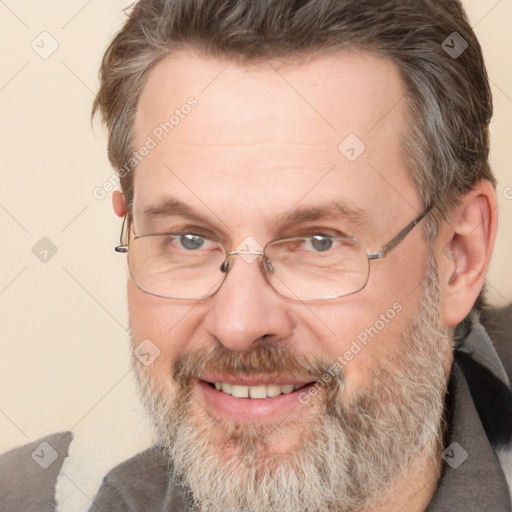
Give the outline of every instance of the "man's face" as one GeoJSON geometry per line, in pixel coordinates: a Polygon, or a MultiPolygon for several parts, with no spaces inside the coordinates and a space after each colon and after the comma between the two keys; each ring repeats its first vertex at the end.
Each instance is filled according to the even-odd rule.
{"type": "MultiPolygon", "coordinates": [[[[228,251],[239,249],[258,250],[274,239],[312,234],[344,234],[359,239],[371,251],[377,251],[423,210],[404,161],[401,144],[406,114],[405,91],[396,68],[389,61],[366,54],[346,51],[285,67],[274,62],[251,68],[185,53],[162,61],[149,74],[138,108],[135,126],[135,148],[143,147],[149,135],[158,143],[138,165],[134,180],[133,220],[136,234],[179,232],[199,234],[222,242],[228,251]],[[193,96],[198,104],[179,120],[169,134],[156,129],[193,96]],[[172,201],[175,208],[164,215],[147,215],[148,207],[160,206],[172,201]],[[335,202],[345,207],[335,214],[328,207],[335,202]]],[[[130,321],[134,346],[149,339],[161,352],[148,368],[134,360],[147,399],[159,404],[159,435],[168,437],[170,447],[187,438],[206,459],[197,464],[226,469],[230,463],[233,479],[264,478],[292,460],[294,455],[315,453],[315,435],[326,441],[333,432],[355,430],[367,407],[395,433],[426,422],[409,410],[410,427],[397,425],[402,400],[407,399],[428,382],[427,373],[433,372],[432,403],[417,401],[415,407],[435,406],[432,435],[437,435],[445,376],[450,364],[450,345],[440,331],[438,309],[431,316],[435,338],[421,360],[419,343],[408,345],[409,336],[427,335],[428,322],[415,323],[418,314],[429,315],[418,303],[428,291],[425,282],[429,249],[418,227],[384,259],[372,261],[369,281],[361,292],[334,300],[309,302],[288,299],[276,293],[265,279],[259,260],[236,256],[218,293],[204,301],[167,299],[145,294],[130,280],[128,286],[130,321]],[[235,397],[213,387],[213,383],[256,386],[270,394],[284,392],[279,396],[260,398],[235,397]],[[412,361],[427,361],[434,355],[431,369],[405,392],[398,383],[412,361]],[[388,410],[399,410],[388,418],[371,399],[377,394],[388,410]],[[337,378],[321,379],[328,368],[339,372],[337,378]]],[[[347,475],[358,462],[355,453],[344,462],[347,475]]],[[[193,482],[193,470],[181,461],[186,481],[193,482]]],[[[366,438],[379,437],[378,428],[363,430],[366,438]]],[[[341,451],[350,452],[350,435],[341,451]]],[[[440,297],[431,294],[431,308],[440,297]]],[[[319,462],[310,456],[312,469],[319,462]]],[[[405,451],[414,449],[404,442],[405,451]]]]}

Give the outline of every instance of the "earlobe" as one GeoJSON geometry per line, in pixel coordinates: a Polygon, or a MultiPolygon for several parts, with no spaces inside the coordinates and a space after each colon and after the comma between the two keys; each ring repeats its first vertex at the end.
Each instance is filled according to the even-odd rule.
{"type": "Polygon", "coordinates": [[[463,196],[459,204],[449,215],[449,226],[445,226],[440,259],[440,273],[442,279],[445,325],[453,327],[462,321],[472,308],[483,286],[495,240],[497,225],[497,207],[495,191],[492,185],[486,181],[481,181],[469,192],[463,196]]]}
{"type": "Polygon", "coordinates": [[[112,194],[112,202],[113,208],[117,216],[122,218],[125,217],[126,213],[125,197],[124,196],[120,191],[115,190],[112,194]]]}

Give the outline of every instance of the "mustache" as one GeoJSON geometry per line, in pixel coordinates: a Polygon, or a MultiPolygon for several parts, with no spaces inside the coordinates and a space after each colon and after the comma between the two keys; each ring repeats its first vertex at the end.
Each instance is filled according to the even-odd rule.
{"type": "Polygon", "coordinates": [[[172,366],[171,375],[178,385],[187,385],[204,373],[220,373],[235,376],[281,376],[285,375],[293,378],[314,381],[320,380],[327,372],[334,378],[343,379],[343,371],[335,373],[333,369],[334,361],[324,356],[313,356],[294,352],[283,344],[260,344],[248,352],[235,352],[220,344],[205,349],[183,352],[177,356],[172,366]]]}

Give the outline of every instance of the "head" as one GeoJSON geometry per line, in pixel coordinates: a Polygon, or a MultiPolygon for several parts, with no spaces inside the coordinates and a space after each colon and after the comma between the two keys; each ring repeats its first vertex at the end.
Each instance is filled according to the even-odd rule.
{"type": "Polygon", "coordinates": [[[443,402],[456,330],[478,305],[496,230],[496,202],[489,163],[488,127],[492,106],[481,50],[459,2],[401,1],[152,1],[140,0],[105,54],[95,108],[100,110],[109,130],[109,158],[120,174],[122,193],[113,194],[115,212],[127,219],[128,258],[139,263],[138,277],[154,265],[137,236],[170,233],[191,234],[190,238],[157,238],[188,254],[182,267],[174,265],[170,279],[165,264],[148,286],[127,282],[133,349],[144,343],[158,356],[147,365],[134,355],[134,364],[145,402],[177,472],[202,510],[353,510],[383,501],[386,493],[411,476],[439,469],[438,449],[442,440],[443,402]],[[341,272],[348,280],[353,268],[315,265],[307,271],[295,268],[288,256],[343,251],[347,238],[364,253],[377,253],[409,223],[428,208],[428,214],[399,242],[371,263],[368,279],[338,295],[315,283],[336,282],[341,272]],[[286,256],[268,258],[273,240],[299,237],[286,256]],[[231,253],[218,266],[193,266],[198,242],[207,250],[206,260],[231,253]],[[209,282],[212,292],[190,297],[181,281],[187,283],[209,282]],[[265,261],[274,260],[275,272],[265,261]],[[287,265],[291,273],[278,273],[287,265]]]}

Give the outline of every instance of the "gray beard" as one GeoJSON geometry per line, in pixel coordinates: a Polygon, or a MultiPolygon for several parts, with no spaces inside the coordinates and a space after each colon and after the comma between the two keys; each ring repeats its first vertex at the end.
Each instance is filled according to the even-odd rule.
{"type": "MultiPolygon", "coordinates": [[[[152,420],[159,443],[167,452],[175,477],[190,491],[191,509],[208,512],[350,512],[380,503],[397,479],[412,471],[421,458],[420,453],[434,453],[442,440],[444,398],[447,380],[443,364],[451,342],[441,321],[439,284],[434,259],[431,255],[417,315],[393,346],[393,351],[368,374],[369,384],[364,389],[352,391],[348,389],[343,370],[324,387],[324,391],[280,424],[247,424],[223,422],[207,413],[191,390],[192,382],[202,370],[215,368],[227,373],[239,374],[262,373],[321,377],[334,362],[293,354],[278,344],[259,345],[248,358],[219,345],[210,351],[181,354],[174,363],[169,385],[163,388],[152,378],[150,370],[133,357],[133,365],[143,403],[152,420]],[[279,449],[275,439],[281,436],[289,440],[293,432],[298,439],[295,446],[286,452],[279,449]]],[[[378,343],[383,333],[372,343],[378,343]]]]}

